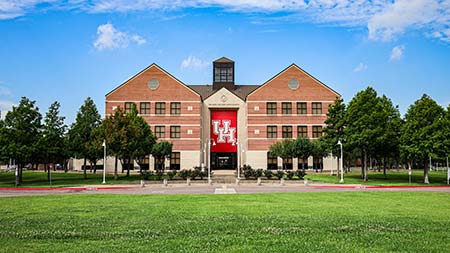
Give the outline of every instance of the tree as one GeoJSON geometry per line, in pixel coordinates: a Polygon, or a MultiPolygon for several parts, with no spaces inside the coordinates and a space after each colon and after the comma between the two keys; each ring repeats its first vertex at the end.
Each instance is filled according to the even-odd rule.
{"type": "MultiPolygon", "coordinates": [[[[319,139],[318,140],[314,140],[311,144],[312,144],[312,148],[311,155],[314,157],[318,157],[322,158],[327,156],[329,151],[327,149],[328,147],[325,142],[324,142],[319,139]]],[[[319,169],[323,170],[323,166],[319,169]]]]}
{"type": "Polygon", "coordinates": [[[34,159],[36,159],[38,152],[37,144],[41,134],[41,121],[42,117],[38,109],[35,104],[35,101],[32,101],[25,97],[22,97],[18,107],[13,107],[11,111],[6,114],[4,125],[6,129],[4,133],[6,137],[5,146],[3,147],[5,155],[13,159],[15,159],[18,166],[18,173],[16,173],[16,179],[15,181],[16,187],[22,183],[22,174],[23,166],[28,163],[32,163],[34,159]]]}
{"type": "Polygon", "coordinates": [[[380,99],[381,105],[383,110],[385,121],[383,133],[382,135],[377,143],[378,144],[376,152],[377,154],[383,162],[383,169],[384,177],[387,178],[386,171],[387,166],[389,159],[395,160],[397,164],[399,159],[400,153],[399,146],[399,142],[401,134],[401,128],[402,122],[398,108],[398,106],[394,106],[391,100],[387,97],[383,95],[380,99]]]}
{"type": "Polygon", "coordinates": [[[405,122],[402,128],[402,133],[400,141],[400,149],[404,158],[407,159],[410,168],[415,159],[419,164],[423,166],[424,172],[424,183],[429,184],[429,179],[428,174],[429,166],[428,161],[429,157],[438,158],[442,151],[445,150],[442,138],[444,133],[441,125],[444,118],[444,109],[435,102],[432,98],[425,94],[422,97],[409,107],[405,117],[405,122]]]}
{"type": "Polygon", "coordinates": [[[86,168],[86,161],[90,151],[86,148],[89,142],[92,135],[93,130],[100,125],[100,116],[93,100],[89,96],[80,108],[77,114],[75,122],[73,123],[69,132],[69,140],[72,152],[77,156],[84,158],[84,179],[87,179],[86,168]]]}
{"type": "MultiPolygon", "coordinates": [[[[57,163],[64,160],[64,152],[65,146],[64,137],[66,129],[64,122],[65,117],[59,115],[59,110],[60,106],[59,102],[55,101],[56,102],[52,103],[44,119],[44,123],[43,128],[41,142],[44,161],[46,168],[48,163],[57,163]]],[[[48,169],[48,180],[50,180],[50,169],[48,169]]]]}
{"type": "Polygon", "coordinates": [[[349,103],[345,117],[345,119],[347,126],[344,131],[346,137],[346,141],[351,148],[360,150],[361,152],[363,164],[362,173],[362,177],[366,182],[368,178],[367,162],[369,156],[374,154],[379,141],[382,137],[384,129],[385,116],[381,102],[377,95],[376,91],[371,87],[366,88],[368,89],[358,92],[356,95],[349,103]]]}
{"type": "MultiPolygon", "coordinates": [[[[295,141],[295,157],[299,158],[300,159],[306,160],[313,154],[313,150],[314,148],[312,142],[307,138],[297,138],[295,141]]],[[[306,164],[306,168],[303,166],[302,168],[298,168],[303,170],[307,169],[307,162],[306,164]]]]}
{"type": "Polygon", "coordinates": [[[152,148],[151,154],[155,157],[155,160],[156,170],[164,170],[164,158],[170,156],[172,152],[172,150],[173,144],[169,142],[165,141],[161,141],[154,144],[152,148]]]}
{"type": "Polygon", "coordinates": [[[105,141],[105,132],[103,126],[104,125],[99,125],[92,129],[91,135],[89,139],[85,144],[84,148],[86,149],[86,156],[90,163],[91,171],[93,167],[94,173],[95,175],[96,171],[96,168],[98,160],[102,159],[104,155],[103,144],[104,139],[105,141]]]}
{"type": "Polygon", "coordinates": [[[122,156],[122,143],[127,141],[122,139],[126,138],[126,132],[125,127],[127,123],[124,111],[119,107],[114,111],[114,114],[108,116],[103,120],[102,124],[105,131],[105,136],[108,154],[115,156],[114,179],[117,180],[118,178],[118,161],[122,156]]]}
{"type": "Polygon", "coordinates": [[[293,158],[291,157],[296,157],[296,145],[294,140],[290,139],[286,139],[281,142],[277,142],[271,145],[269,149],[270,155],[282,158],[283,162],[283,169],[286,169],[285,164],[286,159],[293,158]]]}

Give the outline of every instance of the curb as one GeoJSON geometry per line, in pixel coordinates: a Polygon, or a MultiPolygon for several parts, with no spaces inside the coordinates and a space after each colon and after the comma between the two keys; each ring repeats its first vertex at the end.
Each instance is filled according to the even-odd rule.
{"type": "Polygon", "coordinates": [[[0,191],[89,191],[108,190],[118,190],[127,189],[142,188],[139,186],[127,186],[125,187],[70,187],[50,188],[0,188],[0,191]]]}

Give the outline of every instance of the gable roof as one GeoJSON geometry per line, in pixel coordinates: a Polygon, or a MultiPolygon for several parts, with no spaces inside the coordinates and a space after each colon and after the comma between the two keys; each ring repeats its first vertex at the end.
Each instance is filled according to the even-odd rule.
{"type": "Polygon", "coordinates": [[[307,72],[294,63],[293,63],[287,67],[271,78],[261,85],[256,89],[251,92],[246,96],[248,96],[252,94],[264,86],[271,81],[276,78],[284,72],[292,67],[295,67],[305,74],[309,77],[311,78],[319,84],[323,86],[335,94],[339,97],[341,97],[341,95],[330,87],[325,84],[307,72]]]}
{"type": "Polygon", "coordinates": [[[235,62],[230,59],[225,57],[222,57],[214,61],[212,62],[214,63],[233,63],[235,62]]]}
{"type": "Polygon", "coordinates": [[[141,71],[130,78],[112,90],[105,95],[105,97],[106,97],[114,92],[126,84],[140,75],[149,69],[153,67],[155,67],[157,68],[166,74],[179,83],[190,90],[192,92],[199,96],[201,95],[195,91],[187,85],[185,84],[174,76],[161,67],[155,63],[152,63],[152,64],[145,68],[141,71]]]}
{"type": "MultiPolygon", "coordinates": [[[[212,85],[189,85],[189,87],[199,94],[202,98],[203,101],[215,93],[221,89],[214,90],[212,85]]],[[[236,88],[233,90],[229,90],[229,91],[237,96],[241,99],[245,101],[246,98],[248,94],[259,87],[261,87],[258,85],[235,85],[236,88]]]]}

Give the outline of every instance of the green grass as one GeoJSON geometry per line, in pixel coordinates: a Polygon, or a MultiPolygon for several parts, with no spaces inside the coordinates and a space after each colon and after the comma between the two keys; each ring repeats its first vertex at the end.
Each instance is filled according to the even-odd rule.
{"type": "MultiPolygon", "coordinates": [[[[53,172],[52,170],[52,183],[51,187],[79,186],[84,185],[101,184],[103,180],[103,175],[101,171],[96,174],[88,173],[88,179],[84,180],[83,173],[75,173],[53,172]]],[[[31,171],[23,171],[23,184],[19,187],[50,187],[49,181],[47,179],[47,173],[43,172],[31,171]]],[[[128,177],[126,177],[126,174],[120,174],[118,180],[114,180],[112,174],[107,174],[106,181],[108,185],[114,184],[118,184],[131,183],[138,182],[141,178],[141,176],[137,174],[132,174],[128,177]]],[[[0,172],[0,188],[5,187],[15,187],[15,176],[14,172],[0,172]]]]}
{"type": "Polygon", "coordinates": [[[394,251],[409,252],[450,252],[450,195],[446,193],[418,193],[374,192],[340,193],[293,193],[238,195],[58,195],[48,196],[0,198],[0,252],[207,252],[390,252],[394,251]]]}
{"type": "MultiPolygon", "coordinates": [[[[361,178],[361,172],[353,172],[344,174],[344,180],[345,184],[353,184],[376,185],[423,185],[423,171],[419,170],[413,170],[411,184],[409,184],[409,177],[407,171],[399,171],[401,172],[391,171],[387,172],[387,177],[385,178],[382,172],[369,172],[368,177],[368,182],[364,182],[361,178]]],[[[332,176],[328,173],[324,173],[316,174],[311,173],[304,177],[314,181],[328,183],[333,183],[338,184],[340,179],[336,176],[332,176]]],[[[439,171],[430,171],[429,176],[430,185],[447,185],[447,172],[439,171]]]]}

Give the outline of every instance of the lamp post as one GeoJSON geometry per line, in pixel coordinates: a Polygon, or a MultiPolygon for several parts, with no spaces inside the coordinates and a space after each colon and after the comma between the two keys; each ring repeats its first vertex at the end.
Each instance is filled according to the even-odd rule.
{"type": "MultiPolygon", "coordinates": [[[[333,174],[333,161],[331,163],[331,169],[330,176],[334,175],[333,174]]],[[[330,155],[331,159],[333,160],[333,154],[331,150],[330,155]]]]}
{"type": "Polygon", "coordinates": [[[208,151],[207,155],[208,159],[207,158],[208,162],[208,184],[211,184],[211,163],[210,159],[211,153],[211,145],[214,146],[217,144],[215,143],[214,139],[209,139],[208,142],[208,151]]]}
{"type": "Polygon", "coordinates": [[[235,141],[237,142],[233,142],[232,145],[235,146],[237,145],[237,157],[238,155],[237,160],[237,178],[240,179],[240,172],[241,160],[241,156],[244,151],[242,148],[242,143],[239,143],[239,141],[235,141]]]}
{"type": "Polygon", "coordinates": [[[103,168],[103,180],[102,184],[106,184],[106,141],[104,140],[102,145],[104,149],[104,153],[103,168]]]}
{"type": "Polygon", "coordinates": [[[447,155],[447,183],[449,186],[450,182],[450,171],[449,162],[449,158],[447,155]]]}
{"type": "Polygon", "coordinates": [[[341,150],[340,164],[341,176],[340,183],[344,183],[343,172],[343,145],[340,139],[337,144],[338,145],[340,146],[341,150]]]}

